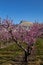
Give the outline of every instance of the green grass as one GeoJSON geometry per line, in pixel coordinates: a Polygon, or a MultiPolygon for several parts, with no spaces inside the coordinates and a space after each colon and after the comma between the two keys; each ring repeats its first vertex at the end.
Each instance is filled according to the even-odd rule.
{"type": "MultiPolygon", "coordinates": [[[[1,48],[0,51],[0,63],[2,63],[12,60],[10,61],[15,60],[19,60],[19,56],[23,56],[24,51],[15,43],[12,42],[12,45],[10,45],[5,48],[1,48]]],[[[25,48],[26,48],[26,44],[20,44],[25,48]]]]}
{"type": "MultiPolygon", "coordinates": [[[[13,60],[17,58],[15,57],[20,57],[18,56],[23,55],[24,51],[19,47],[18,46],[15,42],[14,44],[12,43],[13,44],[5,48],[0,49],[0,63],[7,62],[9,60],[13,60]]],[[[35,45],[37,50],[37,56],[39,56],[43,61],[43,39],[39,38],[38,40],[37,38],[37,41],[35,45]]],[[[24,43],[20,44],[25,48],[27,48],[27,45],[24,43]]]]}
{"type": "Polygon", "coordinates": [[[43,39],[39,38],[38,40],[37,38],[36,46],[38,54],[43,54],[43,39]]]}
{"type": "Polygon", "coordinates": [[[42,38],[38,38],[36,44],[35,44],[37,51],[36,52],[38,57],[43,60],[43,39],[42,38]]]}

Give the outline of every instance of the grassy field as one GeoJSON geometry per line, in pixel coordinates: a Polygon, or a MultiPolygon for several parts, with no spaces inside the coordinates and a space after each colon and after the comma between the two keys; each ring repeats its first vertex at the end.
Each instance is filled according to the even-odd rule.
{"type": "MultiPolygon", "coordinates": [[[[4,64],[3,63],[7,63],[8,61],[8,64],[6,64],[4,65],[9,65],[9,60],[10,61],[17,61],[19,58],[19,61],[24,54],[24,51],[20,48],[18,47],[16,43],[13,44],[5,48],[1,49],[0,50],[0,65],[4,64]]],[[[36,47],[36,51],[37,49],[36,54],[37,58],[40,58],[43,62],[43,39],[39,38],[41,39],[38,39],[35,45],[36,47]]],[[[27,46],[26,44],[22,44],[22,47],[23,45],[25,49],[27,46]]]]}
{"type": "Polygon", "coordinates": [[[36,52],[39,58],[43,60],[43,39],[39,38],[38,40],[37,38],[37,41],[35,45],[37,50],[36,52]]]}
{"type": "MultiPolygon", "coordinates": [[[[24,52],[20,47],[19,48],[17,44],[13,42],[12,45],[9,46],[5,48],[0,49],[0,64],[1,64],[11,61],[9,62],[13,61],[16,61],[21,60],[22,57],[24,53],[24,52]]],[[[26,44],[22,44],[20,45],[24,46],[25,49],[27,45],[26,44]]]]}

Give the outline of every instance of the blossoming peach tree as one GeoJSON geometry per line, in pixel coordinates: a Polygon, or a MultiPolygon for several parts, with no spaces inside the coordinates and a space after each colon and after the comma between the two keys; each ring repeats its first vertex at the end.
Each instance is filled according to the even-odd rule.
{"type": "Polygon", "coordinates": [[[43,35],[43,24],[33,23],[33,24],[30,29],[27,30],[23,28],[23,27],[19,25],[17,26],[14,24],[13,24],[11,20],[6,19],[1,22],[3,23],[0,23],[0,41],[6,42],[10,40],[11,42],[11,40],[15,42],[18,46],[24,50],[25,54],[24,60],[25,59],[24,61],[27,62],[27,57],[31,54],[32,48],[32,47],[35,43],[38,36],[39,37],[41,35],[43,35]],[[28,45],[27,49],[24,49],[24,47],[19,44],[19,41],[23,43],[26,43],[28,45]]]}

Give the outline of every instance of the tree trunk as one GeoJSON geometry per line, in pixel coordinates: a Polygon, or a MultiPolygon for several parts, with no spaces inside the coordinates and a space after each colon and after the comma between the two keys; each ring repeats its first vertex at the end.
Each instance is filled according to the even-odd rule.
{"type": "Polygon", "coordinates": [[[25,51],[24,63],[24,65],[28,65],[27,56],[27,52],[25,51]]]}
{"type": "Polygon", "coordinates": [[[25,57],[24,61],[27,62],[27,52],[25,52],[25,57]]]}
{"type": "Polygon", "coordinates": [[[25,65],[28,65],[28,57],[31,53],[31,49],[32,50],[28,45],[27,51],[25,51],[25,55],[24,59],[25,65]]]}

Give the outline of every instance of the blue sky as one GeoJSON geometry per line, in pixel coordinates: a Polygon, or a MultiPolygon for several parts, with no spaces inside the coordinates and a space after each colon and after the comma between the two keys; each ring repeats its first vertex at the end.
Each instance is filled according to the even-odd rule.
{"type": "Polygon", "coordinates": [[[34,22],[36,20],[39,22],[43,22],[43,0],[0,0],[0,18],[1,16],[3,20],[4,17],[5,19],[8,14],[9,18],[13,19],[14,20],[14,24],[15,22],[16,24],[20,22],[22,20],[31,21],[29,22],[34,22]]]}

